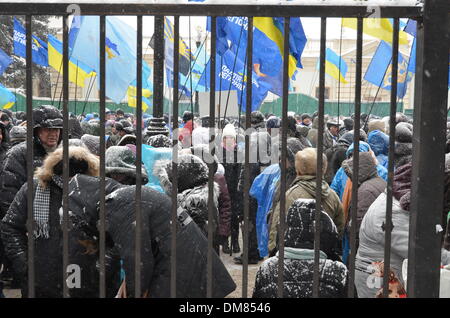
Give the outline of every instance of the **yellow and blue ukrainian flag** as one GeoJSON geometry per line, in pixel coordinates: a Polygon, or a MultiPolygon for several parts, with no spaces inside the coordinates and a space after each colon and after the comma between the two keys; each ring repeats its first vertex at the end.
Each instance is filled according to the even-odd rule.
{"type": "Polygon", "coordinates": [[[7,109],[12,108],[15,103],[16,99],[14,94],[5,87],[4,86],[0,84],[0,108],[7,109]]]}
{"type": "MultiPolygon", "coordinates": [[[[152,75],[151,69],[147,63],[144,60],[142,63],[143,68],[142,75],[142,108],[145,113],[149,107],[150,108],[153,104],[151,96],[153,95],[153,85],[151,79],[151,73],[152,75]]],[[[136,79],[129,86],[127,92],[128,106],[136,108],[137,106],[137,94],[136,79]]]]}
{"type": "MultiPolygon", "coordinates": [[[[393,26],[389,18],[364,18],[363,21],[363,33],[375,37],[384,41],[388,43],[392,43],[393,35],[393,26]]],[[[342,26],[356,30],[357,30],[357,18],[342,18],[342,26]]],[[[399,31],[399,44],[404,45],[408,44],[407,34],[403,31],[399,31]]]]}
{"type": "MultiPolygon", "coordinates": [[[[342,83],[348,83],[345,79],[346,74],[348,68],[346,62],[338,55],[332,50],[330,48],[326,48],[325,69],[325,73],[329,75],[342,83]]],[[[317,68],[321,67],[320,66],[320,63],[318,61],[317,68]]]]}
{"type": "MultiPolygon", "coordinates": [[[[91,68],[80,61],[70,58],[69,61],[69,81],[76,84],[81,87],[84,87],[86,78],[91,77],[96,75],[95,71],[91,68]]],[[[57,38],[50,34],[48,36],[48,64],[63,75],[63,69],[62,65],[63,57],[63,44],[57,38]]]]}

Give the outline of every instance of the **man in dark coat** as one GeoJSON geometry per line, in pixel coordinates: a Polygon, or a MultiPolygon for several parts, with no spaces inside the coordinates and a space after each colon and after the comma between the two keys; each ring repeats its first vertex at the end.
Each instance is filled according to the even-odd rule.
{"type": "MultiPolygon", "coordinates": [[[[41,166],[46,155],[55,150],[61,140],[62,136],[61,132],[63,127],[62,114],[58,109],[52,106],[42,106],[33,110],[33,167],[37,168],[41,166]]],[[[16,194],[27,179],[27,142],[22,143],[8,151],[4,160],[0,176],[0,196],[3,200],[0,200],[0,217],[4,216],[16,194]]]]}
{"type": "MultiPolygon", "coordinates": [[[[142,221],[141,226],[142,231],[141,270],[141,295],[135,295],[135,244],[136,240],[135,191],[135,186],[124,186],[114,191],[107,193],[106,202],[106,235],[110,245],[117,247],[125,274],[127,297],[141,296],[156,298],[170,296],[171,218],[171,199],[167,195],[158,192],[148,187],[142,187],[141,192],[142,221]]],[[[182,211],[178,213],[177,236],[177,297],[205,297],[207,283],[206,266],[207,240],[186,212],[182,211]]],[[[99,196],[98,178],[94,178],[83,175],[77,175],[72,180],[69,186],[69,205],[72,212],[72,220],[75,228],[83,230],[93,239],[99,236],[97,225],[99,218],[97,207],[99,196]]],[[[213,251],[213,297],[224,297],[234,290],[236,286],[218,256],[213,251]]]]}
{"type": "MultiPolygon", "coordinates": [[[[28,297],[27,266],[28,268],[27,253],[28,235],[33,235],[35,247],[34,263],[35,273],[35,296],[49,298],[62,297],[63,285],[62,275],[63,271],[62,247],[63,243],[62,220],[61,214],[62,199],[63,149],[59,148],[46,158],[42,167],[38,168],[33,188],[34,196],[33,206],[34,220],[34,233],[27,233],[27,200],[28,184],[25,183],[15,197],[7,213],[1,223],[1,235],[7,257],[12,263],[12,268],[21,279],[22,297],[28,297]]],[[[90,175],[98,175],[99,164],[98,158],[93,155],[84,147],[69,147],[69,178],[78,173],[90,175]]],[[[89,268],[81,265],[89,263],[88,258],[91,257],[75,250],[85,249],[77,242],[80,238],[75,231],[70,231],[69,247],[77,256],[70,263],[79,265],[89,273],[89,268]]],[[[88,286],[96,279],[92,276],[91,279],[81,279],[81,291],[75,291],[78,296],[95,297],[97,289],[88,286]]],[[[95,271],[95,261],[90,268],[95,271]]]]}
{"type": "MultiPolygon", "coordinates": [[[[313,289],[314,257],[314,239],[315,235],[314,226],[316,208],[314,199],[298,199],[290,206],[286,216],[286,231],[284,237],[285,248],[284,253],[284,265],[283,298],[311,298],[313,289]]],[[[339,240],[336,227],[327,213],[321,212],[320,254],[319,269],[320,273],[319,290],[319,297],[328,298],[337,298],[346,296],[348,270],[345,265],[338,261],[339,240]]],[[[256,275],[255,285],[252,298],[277,298],[278,286],[278,278],[279,258],[278,254],[264,261],[256,275]]]]}
{"type": "MultiPolygon", "coordinates": [[[[33,125],[29,126],[33,128],[33,167],[37,168],[41,166],[46,155],[56,149],[61,140],[63,124],[61,112],[56,108],[52,106],[41,106],[33,110],[33,125]]],[[[5,156],[1,167],[0,176],[0,218],[3,218],[7,211],[15,196],[27,179],[27,142],[25,141],[9,149],[5,156]]],[[[6,260],[0,259],[0,264],[6,260]]],[[[2,246],[0,239],[0,250],[2,246]]]]}
{"type": "MultiPolygon", "coordinates": [[[[249,183],[250,187],[257,176],[270,164],[271,146],[271,137],[266,130],[265,127],[262,114],[256,110],[251,117],[252,128],[257,130],[250,135],[249,152],[250,150],[249,159],[249,183]]],[[[258,247],[256,229],[256,219],[258,204],[256,199],[250,196],[249,197],[249,218],[248,235],[249,239],[248,254],[248,264],[256,264],[262,259],[259,254],[258,247]]],[[[239,220],[243,222],[244,210],[244,202],[243,198],[245,181],[245,165],[242,165],[239,178],[238,190],[241,197],[240,201],[241,205],[239,209],[239,220]]],[[[243,264],[243,255],[234,258],[234,262],[237,264],[243,264]]]]}

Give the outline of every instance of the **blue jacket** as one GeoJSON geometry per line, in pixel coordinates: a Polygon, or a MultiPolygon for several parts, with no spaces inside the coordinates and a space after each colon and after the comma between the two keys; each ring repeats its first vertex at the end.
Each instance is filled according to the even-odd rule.
{"type": "MultiPolygon", "coordinates": [[[[330,187],[334,190],[342,201],[342,196],[345,188],[347,179],[348,177],[344,171],[342,167],[338,169],[338,171],[334,177],[330,187]]],[[[377,174],[387,182],[387,170],[384,166],[379,163],[377,166],[377,174]]],[[[360,141],[359,144],[359,152],[366,152],[372,149],[366,142],[360,141]]],[[[347,158],[353,153],[354,145],[352,142],[346,153],[347,158]]]]}
{"type": "Polygon", "coordinates": [[[389,136],[381,131],[379,130],[375,130],[371,132],[370,132],[368,136],[368,142],[370,146],[377,158],[379,164],[386,168],[387,170],[388,166],[388,160],[389,140],[389,136]]]}
{"type": "Polygon", "coordinates": [[[268,255],[268,246],[269,236],[268,225],[266,220],[267,214],[271,208],[277,182],[279,180],[281,172],[280,168],[278,164],[273,164],[268,167],[260,174],[255,178],[251,187],[249,194],[257,200],[258,204],[256,219],[256,229],[259,253],[261,258],[268,255]]]}

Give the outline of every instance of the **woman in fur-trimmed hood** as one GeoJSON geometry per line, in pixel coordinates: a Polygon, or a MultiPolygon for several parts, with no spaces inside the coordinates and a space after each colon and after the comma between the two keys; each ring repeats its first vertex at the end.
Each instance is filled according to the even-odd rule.
{"type": "MultiPolygon", "coordinates": [[[[63,149],[59,148],[50,154],[44,161],[42,166],[35,173],[33,192],[34,233],[32,233],[35,243],[35,297],[62,297],[63,283],[61,275],[63,271],[62,264],[62,254],[63,234],[61,225],[62,219],[60,212],[62,207],[63,189],[63,149]]],[[[6,256],[11,260],[13,269],[21,279],[22,297],[27,297],[27,226],[27,194],[28,186],[26,182],[20,189],[1,223],[1,234],[4,245],[6,256]]],[[[94,176],[98,175],[99,169],[99,159],[83,147],[69,147],[69,178],[79,173],[94,176]]],[[[75,244],[77,232],[71,231],[68,245],[76,248],[81,245],[75,244]]],[[[89,280],[83,279],[80,291],[88,292],[88,288],[89,280]]],[[[77,259],[75,264],[82,264],[87,259],[77,259]]],[[[91,294],[83,296],[96,297],[91,294]]]]}
{"type": "MultiPolygon", "coordinates": [[[[208,230],[208,167],[205,162],[195,155],[187,154],[180,154],[178,157],[178,169],[177,173],[178,191],[178,205],[188,213],[200,228],[207,236],[208,230]]],[[[173,179],[172,170],[172,161],[168,160],[162,160],[154,164],[154,175],[158,175],[162,187],[167,195],[171,195],[173,179]]],[[[213,227],[216,231],[218,224],[218,197],[220,192],[218,183],[214,182],[214,212],[213,227]]]]}

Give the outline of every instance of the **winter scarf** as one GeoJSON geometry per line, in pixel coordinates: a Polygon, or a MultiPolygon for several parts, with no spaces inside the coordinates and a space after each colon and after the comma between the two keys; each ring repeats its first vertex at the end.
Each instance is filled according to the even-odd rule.
{"type": "MultiPolygon", "coordinates": [[[[41,238],[49,239],[49,221],[50,199],[50,195],[51,195],[49,186],[43,187],[39,181],[36,189],[36,193],[34,201],[33,209],[34,219],[36,223],[36,227],[34,231],[34,239],[41,238]]],[[[63,182],[62,177],[57,175],[53,175],[52,179],[57,186],[61,188],[63,187],[63,182]]]]}
{"type": "Polygon", "coordinates": [[[411,191],[412,164],[412,163],[408,163],[401,166],[396,169],[394,177],[393,186],[393,195],[400,203],[401,208],[404,210],[409,211],[410,207],[411,191]]]}
{"type": "MultiPolygon", "coordinates": [[[[286,259],[307,260],[313,260],[315,256],[315,251],[312,249],[305,249],[299,248],[285,247],[284,252],[284,258],[286,259]]],[[[327,259],[327,255],[322,251],[319,251],[319,258],[322,259],[327,259]]],[[[277,252],[275,256],[279,256],[279,252],[277,252]]]]}

